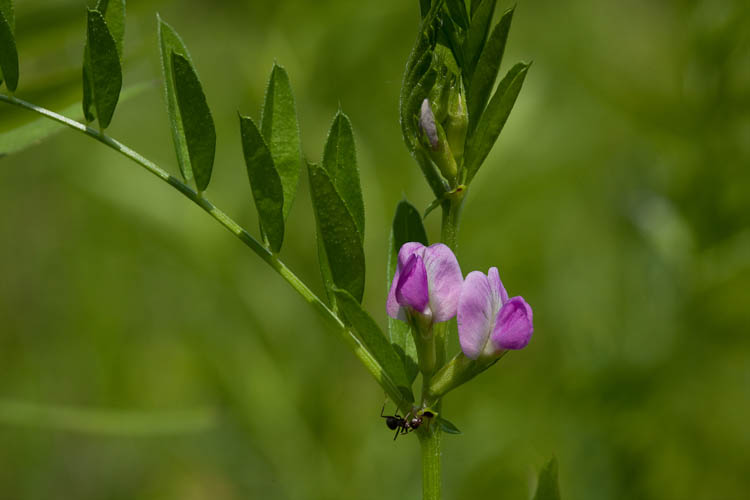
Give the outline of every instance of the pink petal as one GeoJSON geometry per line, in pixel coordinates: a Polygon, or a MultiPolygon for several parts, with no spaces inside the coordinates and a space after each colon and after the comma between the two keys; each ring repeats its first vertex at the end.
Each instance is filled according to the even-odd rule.
{"type": "Polygon", "coordinates": [[[401,271],[395,293],[398,303],[403,307],[408,307],[424,314],[429,302],[428,286],[427,275],[424,262],[419,255],[413,254],[409,259],[404,267],[401,271]]]}
{"type": "Polygon", "coordinates": [[[450,248],[443,244],[439,243],[430,246],[424,250],[424,264],[426,269],[429,292],[429,300],[434,322],[442,322],[453,318],[456,314],[463,283],[463,277],[457,260],[450,248]]]}
{"type": "Polygon", "coordinates": [[[492,290],[495,301],[501,305],[506,303],[508,300],[508,294],[503,285],[500,279],[498,269],[495,267],[491,267],[488,272],[488,276],[490,287],[492,290]]]}
{"type": "Polygon", "coordinates": [[[491,285],[486,275],[478,271],[473,271],[467,275],[462,287],[457,309],[457,322],[460,345],[463,352],[469,359],[477,359],[484,349],[490,335],[496,315],[496,309],[493,305],[491,285]]]}
{"type": "Polygon", "coordinates": [[[497,315],[497,320],[491,338],[495,347],[499,349],[523,349],[530,341],[533,331],[533,314],[531,308],[522,297],[513,297],[504,304],[497,315]]]}
{"type": "Polygon", "coordinates": [[[397,262],[397,266],[387,299],[386,310],[389,316],[395,319],[405,320],[405,315],[400,311],[401,307],[396,298],[396,289],[400,278],[401,270],[412,255],[416,253],[421,256],[426,248],[421,243],[415,242],[408,242],[403,245],[399,251],[397,262]]]}

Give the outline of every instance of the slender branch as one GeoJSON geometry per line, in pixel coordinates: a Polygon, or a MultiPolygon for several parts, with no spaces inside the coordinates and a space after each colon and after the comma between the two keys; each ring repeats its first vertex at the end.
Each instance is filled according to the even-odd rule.
{"type": "Polygon", "coordinates": [[[412,406],[404,399],[396,385],[379,364],[334,312],[291,271],[278,257],[267,249],[242,227],[207,199],[184,183],[135,151],[116,140],[93,128],[46,109],[12,96],[0,94],[0,101],[34,112],[84,134],[89,136],[137,163],[146,170],[174,188],[206,212],[240,240],[290,284],[295,291],[307,302],[313,306],[339,333],[365,367],[382,387],[395,404],[405,412],[412,406]]]}

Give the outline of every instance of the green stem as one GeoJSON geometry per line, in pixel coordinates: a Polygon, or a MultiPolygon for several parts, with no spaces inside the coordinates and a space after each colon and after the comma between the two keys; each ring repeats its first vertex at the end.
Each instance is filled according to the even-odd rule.
{"type": "MultiPolygon", "coordinates": [[[[442,489],[442,474],[441,455],[442,433],[439,425],[429,425],[420,429],[419,436],[421,446],[423,478],[423,500],[440,500],[442,489]]],[[[456,190],[455,194],[442,204],[443,211],[441,241],[455,252],[457,245],[460,213],[466,188],[456,190]]],[[[438,363],[436,368],[440,368],[445,362],[445,354],[447,350],[447,341],[448,323],[442,323],[435,326],[436,356],[438,363]]],[[[425,399],[430,398],[429,381],[426,381],[423,386],[423,404],[430,402],[425,399]]],[[[441,400],[432,407],[437,411],[441,411],[441,400]]]]}
{"type": "Polygon", "coordinates": [[[404,399],[396,385],[372,356],[332,310],[299,279],[278,257],[267,249],[243,228],[207,199],[184,183],[135,151],[116,140],[95,129],[48,110],[12,96],[0,94],[0,101],[34,112],[84,134],[89,136],[137,163],[146,170],[171,186],[206,212],[248,247],[291,285],[293,289],[318,311],[339,334],[370,373],[383,388],[395,404],[403,411],[411,410],[411,404],[404,399]]]}
{"type": "Polygon", "coordinates": [[[422,459],[423,500],[441,500],[442,484],[441,445],[442,437],[439,425],[430,425],[426,431],[419,433],[422,459]]]}

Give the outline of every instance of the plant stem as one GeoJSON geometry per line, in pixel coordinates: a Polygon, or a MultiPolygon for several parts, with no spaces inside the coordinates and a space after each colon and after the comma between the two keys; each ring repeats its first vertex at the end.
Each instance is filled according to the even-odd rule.
{"type": "Polygon", "coordinates": [[[422,461],[423,500],[440,500],[442,491],[442,481],[441,448],[442,434],[439,425],[434,424],[430,425],[428,430],[419,433],[419,438],[421,447],[422,461]]]}
{"type": "Polygon", "coordinates": [[[171,186],[206,212],[248,247],[291,285],[293,289],[318,311],[339,334],[370,373],[383,388],[394,403],[404,412],[411,410],[411,403],[405,400],[396,385],[379,364],[333,311],[298,278],[278,257],[267,249],[243,228],[226,214],[207,199],[184,183],[135,151],[116,140],[95,129],[41,107],[14,97],[0,94],[0,101],[34,112],[93,138],[137,163],[146,170],[171,186]]]}
{"type": "MultiPolygon", "coordinates": [[[[422,458],[423,500],[440,500],[442,492],[442,471],[441,458],[442,432],[440,426],[436,423],[423,427],[418,434],[420,441],[422,458]]],[[[455,252],[457,243],[461,208],[465,191],[461,189],[456,196],[451,198],[442,204],[443,211],[441,237],[441,241],[455,252]]],[[[445,354],[447,350],[447,341],[448,323],[442,323],[435,326],[435,338],[438,362],[436,369],[440,369],[445,362],[445,354]]],[[[429,395],[429,380],[423,384],[423,403],[425,403],[425,397],[429,395]]],[[[442,403],[438,402],[434,407],[436,411],[440,411],[442,403]]]]}

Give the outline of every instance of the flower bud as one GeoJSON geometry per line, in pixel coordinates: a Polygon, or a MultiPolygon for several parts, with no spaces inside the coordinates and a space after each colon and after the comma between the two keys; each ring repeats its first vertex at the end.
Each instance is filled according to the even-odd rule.
{"type": "Polygon", "coordinates": [[[427,143],[427,150],[432,160],[439,168],[444,178],[452,184],[455,182],[457,174],[457,165],[444,131],[442,126],[436,120],[431,107],[429,99],[425,99],[421,106],[419,123],[427,143]]]}
{"type": "Polygon", "coordinates": [[[466,134],[468,126],[468,116],[464,96],[460,89],[454,88],[449,102],[448,113],[444,126],[446,137],[456,163],[460,165],[463,157],[466,134]]]}

